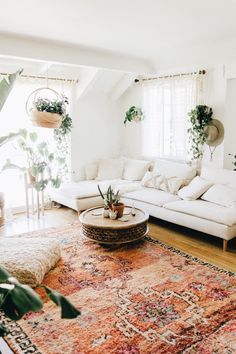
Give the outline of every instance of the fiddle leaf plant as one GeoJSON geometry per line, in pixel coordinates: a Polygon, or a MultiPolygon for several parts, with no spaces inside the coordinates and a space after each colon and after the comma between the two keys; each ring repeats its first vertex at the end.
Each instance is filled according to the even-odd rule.
{"type": "Polygon", "coordinates": [[[50,152],[47,142],[42,142],[38,143],[38,137],[37,133],[33,132],[29,133],[25,130],[19,131],[20,137],[17,141],[17,147],[21,149],[25,155],[25,166],[20,166],[16,164],[12,163],[10,159],[8,159],[3,167],[3,170],[10,169],[18,169],[23,172],[28,172],[30,178],[33,183],[33,187],[38,191],[42,191],[50,184],[55,188],[59,188],[61,184],[61,178],[59,172],[59,166],[63,164],[64,160],[56,155],[56,153],[50,152]]]}
{"type": "Polygon", "coordinates": [[[197,105],[195,108],[188,113],[189,118],[191,126],[188,130],[190,146],[190,151],[189,151],[192,160],[197,160],[202,159],[203,155],[203,146],[206,141],[207,137],[207,135],[205,131],[205,127],[206,127],[211,123],[212,119],[213,112],[211,108],[205,105],[197,105]]]}

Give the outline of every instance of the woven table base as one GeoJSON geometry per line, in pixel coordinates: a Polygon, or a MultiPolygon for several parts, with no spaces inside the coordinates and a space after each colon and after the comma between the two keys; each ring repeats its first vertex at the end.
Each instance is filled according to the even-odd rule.
{"type": "Polygon", "coordinates": [[[117,244],[133,242],[142,238],[148,233],[148,229],[147,222],[137,225],[135,225],[129,228],[125,229],[121,229],[117,230],[113,229],[103,229],[98,227],[94,227],[86,225],[82,225],[82,235],[90,239],[100,243],[111,244],[117,244]]]}

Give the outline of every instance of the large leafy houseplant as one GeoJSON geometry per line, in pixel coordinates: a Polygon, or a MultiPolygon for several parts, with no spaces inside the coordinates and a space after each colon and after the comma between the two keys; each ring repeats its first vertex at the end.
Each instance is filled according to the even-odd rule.
{"type": "MultiPolygon", "coordinates": [[[[27,313],[33,311],[39,311],[43,306],[43,302],[39,295],[29,287],[18,282],[16,278],[12,277],[3,267],[0,267],[0,310],[4,311],[5,315],[11,319],[16,321],[23,317],[27,313]]],[[[44,289],[49,299],[51,300],[57,305],[61,307],[61,318],[76,318],[80,313],[64,296],[46,286],[42,286],[44,289]]],[[[9,75],[7,79],[4,78],[0,83],[0,112],[14,84],[16,77],[23,71],[19,71],[14,74],[9,75]]],[[[0,137],[0,147],[20,134],[20,132],[7,135],[9,136],[0,137]]],[[[7,329],[4,325],[0,323],[0,337],[8,333],[7,329]]]]}
{"type": "Polygon", "coordinates": [[[12,169],[16,168],[24,172],[28,172],[29,175],[34,188],[38,191],[42,191],[50,184],[55,188],[59,188],[61,184],[61,178],[59,173],[60,165],[64,163],[64,159],[58,156],[57,157],[57,153],[51,152],[48,144],[44,141],[38,143],[38,137],[37,133],[33,132],[29,133],[24,129],[19,131],[20,138],[17,141],[17,147],[21,149],[25,155],[25,166],[20,166],[11,162],[9,159],[4,166],[3,169],[12,169]]]}
{"type": "Polygon", "coordinates": [[[205,105],[197,105],[194,109],[189,112],[188,114],[190,121],[190,127],[188,130],[190,146],[190,151],[191,159],[193,160],[197,160],[202,159],[203,155],[203,148],[205,141],[206,143],[207,135],[205,129],[211,122],[213,113],[212,108],[209,107],[205,105]]]}
{"type": "Polygon", "coordinates": [[[127,111],[125,115],[124,124],[128,123],[126,122],[131,122],[133,121],[138,122],[144,119],[144,115],[141,109],[141,108],[135,106],[131,106],[128,111],[127,111]]]}

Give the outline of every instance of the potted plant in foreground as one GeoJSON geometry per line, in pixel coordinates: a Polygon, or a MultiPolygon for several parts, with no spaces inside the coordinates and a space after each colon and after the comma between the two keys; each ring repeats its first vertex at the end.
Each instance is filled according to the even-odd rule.
{"type": "Polygon", "coordinates": [[[102,198],[104,202],[104,208],[105,210],[109,210],[114,212],[117,214],[117,218],[119,218],[123,216],[124,208],[125,207],[124,203],[121,203],[120,200],[120,195],[119,190],[115,193],[112,188],[111,185],[109,186],[105,195],[103,194],[99,185],[98,184],[98,188],[100,195],[102,198]]]}

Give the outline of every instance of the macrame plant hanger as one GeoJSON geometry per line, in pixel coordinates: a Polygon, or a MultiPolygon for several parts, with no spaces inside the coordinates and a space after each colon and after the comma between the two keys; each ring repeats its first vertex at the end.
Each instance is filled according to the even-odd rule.
{"type": "Polygon", "coordinates": [[[46,79],[46,86],[38,88],[31,93],[28,98],[26,102],[26,111],[31,120],[32,124],[39,127],[53,128],[54,129],[60,127],[62,122],[64,118],[61,114],[51,112],[49,108],[50,102],[56,101],[63,101],[63,96],[53,89],[49,87],[48,70],[48,64],[47,62],[46,79]],[[41,95],[43,91],[52,93],[55,97],[54,100],[50,100],[39,95],[41,92],[41,95]]]}

